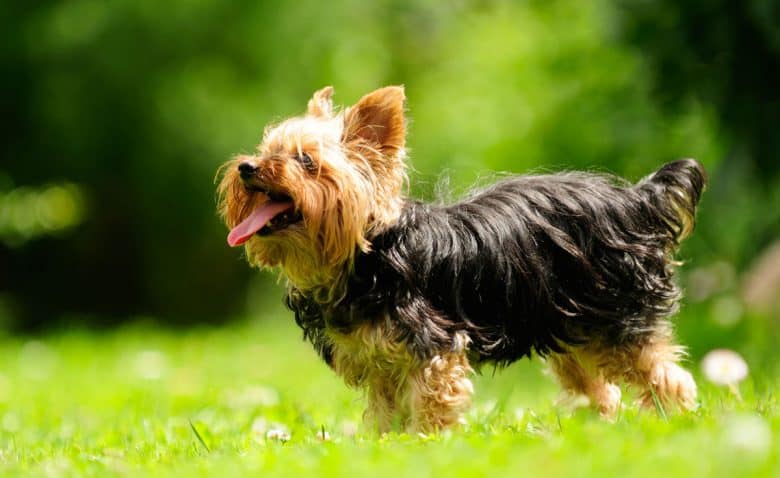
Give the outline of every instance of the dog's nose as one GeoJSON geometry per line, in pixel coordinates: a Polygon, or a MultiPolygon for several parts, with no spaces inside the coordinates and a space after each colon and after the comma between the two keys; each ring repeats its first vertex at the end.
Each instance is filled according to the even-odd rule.
{"type": "Polygon", "coordinates": [[[257,168],[252,162],[248,161],[242,161],[238,166],[239,173],[242,180],[247,180],[251,178],[256,174],[257,168]]]}

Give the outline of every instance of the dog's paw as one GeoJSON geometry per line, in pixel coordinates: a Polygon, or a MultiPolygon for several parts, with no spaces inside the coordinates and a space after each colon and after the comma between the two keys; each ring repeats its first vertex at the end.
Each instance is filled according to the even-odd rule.
{"type": "Polygon", "coordinates": [[[697,386],[691,374],[674,362],[663,362],[655,365],[651,371],[649,377],[648,390],[641,396],[640,405],[644,408],[651,409],[656,407],[655,399],[659,400],[663,406],[676,406],[685,410],[694,410],[698,407],[697,399],[697,386]]]}
{"type": "Polygon", "coordinates": [[[621,389],[618,385],[610,383],[606,383],[598,396],[598,401],[597,403],[599,412],[602,418],[611,421],[615,420],[622,403],[621,399],[622,395],[621,389]]]}

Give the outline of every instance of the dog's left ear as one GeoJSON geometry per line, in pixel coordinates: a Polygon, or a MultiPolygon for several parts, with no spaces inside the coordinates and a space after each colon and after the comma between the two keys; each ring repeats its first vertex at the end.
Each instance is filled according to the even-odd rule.
{"type": "Polygon", "coordinates": [[[332,97],[334,90],[332,86],[327,86],[314,93],[312,97],[309,101],[307,111],[308,115],[312,116],[331,117],[333,108],[332,97]]]}
{"type": "Polygon", "coordinates": [[[404,148],[405,142],[406,127],[404,113],[405,94],[403,86],[388,86],[374,91],[364,96],[353,106],[346,111],[344,119],[344,124],[343,142],[348,143],[356,141],[366,143],[370,147],[380,151],[385,156],[394,157],[404,148]]]}

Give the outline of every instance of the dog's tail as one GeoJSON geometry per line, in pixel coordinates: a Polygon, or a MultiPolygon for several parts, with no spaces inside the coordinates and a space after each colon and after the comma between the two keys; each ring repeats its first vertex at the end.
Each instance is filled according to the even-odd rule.
{"type": "Polygon", "coordinates": [[[653,207],[655,211],[667,228],[674,242],[678,244],[688,236],[694,230],[696,209],[707,180],[707,175],[702,165],[694,159],[683,159],[666,164],[654,173],[645,178],[637,184],[637,189],[653,207]]]}

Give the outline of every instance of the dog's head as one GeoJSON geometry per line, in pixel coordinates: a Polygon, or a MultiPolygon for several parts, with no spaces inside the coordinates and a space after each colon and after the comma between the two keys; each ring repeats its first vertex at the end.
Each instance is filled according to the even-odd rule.
{"type": "Polygon", "coordinates": [[[245,245],[249,262],[255,266],[280,267],[295,285],[302,288],[325,285],[350,263],[358,250],[367,250],[370,236],[396,220],[401,206],[401,190],[405,179],[404,152],[405,139],[404,92],[403,87],[386,87],[368,94],[352,106],[340,112],[334,111],[331,97],[334,89],[327,87],[316,92],[309,102],[307,112],[266,128],[262,141],[254,154],[237,156],[221,167],[222,178],[218,188],[220,213],[231,230],[227,239],[231,246],[245,245]]]}

